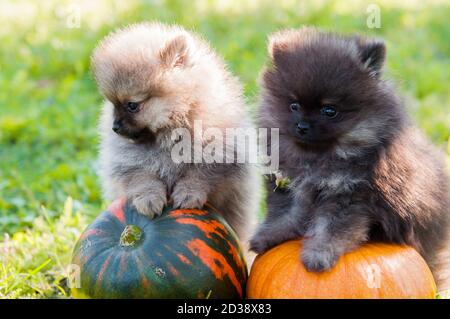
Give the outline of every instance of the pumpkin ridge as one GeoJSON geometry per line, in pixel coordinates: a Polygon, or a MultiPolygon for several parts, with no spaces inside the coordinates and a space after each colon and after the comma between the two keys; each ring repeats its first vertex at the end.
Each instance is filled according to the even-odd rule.
{"type": "MultiPolygon", "coordinates": [[[[229,247],[228,252],[231,255],[232,259],[236,265],[239,265],[240,263],[239,261],[242,260],[243,256],[239,256],[239,252],[237,248],[230,243],[231,242],[225,239],[225,241],[229,247]]],[[[246,272],[247,272],[247,270],[245,264],[246,263],[241,263],[241,267],[241,271],[246,272]]]]}
{"type": "Polygon", "coordinates": [[[96,286],[98,286],[102,284],[103,277],[105,272],[109,265],[113,256],[114,255],[109,255],[103,263],[98,274],[96,281],[96,286]]]}
{"type": "Polygon", "coordinates": [[[215,221],[201,221],[191,218],[177,218],[176,222],[184,224],[188,224],[193,225],[200,229],[205,235],[206,237],[211,239],[212,238],[211,234],[215,234],[224,240],[225,236],[220,233],[217,229],[224,230],[222,231],[226,232],[224,226],[215,221]]]}
{"type": "Polygon", "coordinates": [[[78,265],[81,267],[81,266],[85,267],[85,268],[89,266],[90,262],[94,261],[100,258],[100,257],[103,253],[111,251],[113,249],[110,247],[104,247],[99,253],[95,253],[93,252],[91,256],[86,255],[86,261],[83,262],[82,265],[78,265]]]}
{"type": "Polygon", "coordinates": [[[203,263],[213,272],[214,276],[218,279],[222,279],[226,275],[236,289],[239,295],[242,296],[242,289],[241,285],[238,280],[234,271],[223,256],[212,248],[208,246],[205,242],[199,239],[194,239],[189,241],[186,246],[197,256],[198,256],[203,263]],[[216,264],[218,261],[222,266],[222,268],[216,264]],[[208,253],[203,253],[206,251],[208,253]]]}
{"type": "Polygon", "coordinates": [[[177,258],[170,258],[171,256],[175,257],[176,253],[167,245],[164,245],[165,250],[171,253],[171,255],[166,257],[167,256],[162,257],[164,258],[164,264],[166,264],[169,271],[170,272],[175,276],[178,276],[179,274],[175,267],[173,266],[173,262],[177,260],[177,258]]]}
{"type": "Polygon", "coordinates": [[[148,289],[150,285],[150,283],[146,276],[145,275],[145,270],[144,266],[142,262],[139,258],[135,258],[134,260],[138,268],[140,274],[141,280],[142,285],[144,289],[148,289]]]}
{"type": "MultiPolygon", "coordinates": [[[[192,267],[198,271],[198,269],[195,264],[195,262],[190,260],[190,259],[183,255],[185,258],[189,263],[192,267]]],[[[184,228],[179,231],[181,231],[181,235],[189,235],[191,233],[188,231],[189,230],[184,228]]],[[[178,254],[167,246],[165,246],[165,249],[171,252],[174,256],[178,254]]],[[[180,246],[182,246],[184,247],[183,243],[180,242],[180,246]]],[[[195,227],[193,227],[197,230],[199,228],[195,227]]],[[[193,253],[192,256],[195,256],[193,253]]],[[[178,259],[180,258],[177,255],[178,259]]],[[[179,236],[181,237],[183,236],[179,236]]]]}
{"type": "Polygon", "coordinates": [[[96,228],[92,228],[94,229],[88,229],[80,236],[80,240],[83,240],[91,236],[101,235],[104,234],[104,231],[100,229],[96,228]]]}
{"type": "Polygon", "coordinates": [[[242,255],[240,246],[238,242],[232,237],[227,239],[227,235],[229,235],[229,233],[225,227],[218,220],[212,219],[204,219],[198,220],[188,217],[184,217],[186,215],[179,215],[183,217],[176,219],[177,223],[181,221],[182,224],[191,225],[203,232],[207,238],[214,241],[213,246],[216,240],[211,234],[215,234],[229,245],[228,253],[231,255],[231,260],[229,260],[229,256],[225,255],[224,256],[228,265],[232,263],[237,266],[241,265],[240,266],[241,271],[247,273],[247,270],[243,255],[242,255]],[[231,241],[235,241],[234,247],[231,242],[231,241]],[[223,232],[224,234],[220,233],[223,232]]]}
{"type": "MultiPolygon", "coordinates": [[[[278,257],[278,260],[274,262],[275,261],[271,260],[270,268],[268,272],[269,273],[273,272],[272,271],[280,261],[287,256],[290,255],[291,252],[286,252],[282,257],[278,257]]],[[[258,255],[262,257],[263,255],[273,253],[276,257],[277,253],[277,248],[280,246],[277,246],[272,248],[265,253],[261,255],[258,255]]],[[[273,278],[266,277],[261,285],[264,287],[268,279],[272,280],[273,278]]],[[[259,295],[255,295],[257,296],[251,296],[251,298],[255,298],[258,299],[262,297],[259,295]]],[[[253,265],[255,266],[253,267],[257,267],[260,265],[255,261],[253,265]]],[[[253,285],[258,286],[259,282],[257,282],[253,285]]],[[[268,266],[266,265],[265,265],[266,267],[268,266]]]]}
{"type": "Polygon", "coordinates": [[[174,218],[175,218],[183,216],[191,216],[193,215],[198,216],[202,216],[207,215],[207,212],[205,211],[200,210],[196,209],[176,209],[178,210],[174,210],[167,214],[171,217],[174,218]]]}
{"type": "MultiPolygon", "coordinates": [[[[150,259],[150,257],[144,254],[142,250],[140,253],[140,256],[141,258],[146,260],[150,266],[152,271],[151,273],[150,271],[151,276],[156,276],[157,278],[161,278],[161,275],[158,273],[161,273],[161,269],[165,274],[165,270],[160,266],[164,264],[164,263],[162,259],[162,255],[157,257],[161,259],[159,260],[158,264],[157,264],[150,259]]],[[[158,254],[158,252],[154,253],[157,254],[158,254]]],[[[167,260],[165,259],[164,259],[165,262],[167,260]]]]}
{"type": "MultiPolygon", "coordinates": [[[[176,262],[180,262],[179,259],[180,258],[174,257],[177,255],[175,251],[166,245],[164,246],[166,250],[172,253],[173,258],[168,258],[164,259],[166,260],[167,267],[171,273],[175,276],[177,276],[178,280],[181,282],[183,287],[186,283],[186,281],[184,277],[183,276],[179,276],[172,273],[172,269],[171,268],[177,272],[176,267],[173,266],[173,263],[176,262]],[[172,263],[169,261],[172,260],[172,263]]],[[[200,271],[197,266],[191,263],[193,272],[198,271],[200,271]]],[[[189,288],[185,288],[183,289],[187,289],[189,288]]]]}
{"type": "Polygon", "coordinates": [[[126,255],[125,254],[121,254],[119,261],[118,268],[118,276],[120,280],[125,273],[126,271],[126,258],[125,260],[126,255]]]}

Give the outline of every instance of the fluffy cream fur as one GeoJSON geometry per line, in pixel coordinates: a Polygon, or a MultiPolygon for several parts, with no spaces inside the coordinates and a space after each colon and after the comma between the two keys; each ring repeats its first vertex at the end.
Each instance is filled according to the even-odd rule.
{"type": "MultiPolygon", "coordinates": [[[[99,126],[101,135],[100,160],[100,174],[106,198],[128,197],[141,213],[151,216],[160,214],[163,207],[168,204],[183,208],[201,207],[207,201],[217,208],[234,228],[240,237],[245,240],[250,231],[256,213],[259,189],[256,168],[249,164],[177,164],[172,161],[170,151],[174,143],[171,139],[171,131],[176,128],[186,128],[192,132],[194,121],[201,120],[204,128],[214,127],[224,132],[226,128],[251,127],[251,120],[246,111],[239,81],[228,72],[224,63],[211,49],[208,44],[197,36],[177,26],[169,26],[156,23],[145,23],[130,26],[108,35],[97,47],[92,58],[92,69],[99,88],[106,99],[99,126]],[[119,118],[124,120],[127,130],[142,139],[134,139],[114,133],[111,129],[114,121],[119,118]],[[127,114],[123,107],[129,102],[139,102],[139,113],[127,114]]],[[[206,141],[198,141],[203,145],[206,141]]]]}

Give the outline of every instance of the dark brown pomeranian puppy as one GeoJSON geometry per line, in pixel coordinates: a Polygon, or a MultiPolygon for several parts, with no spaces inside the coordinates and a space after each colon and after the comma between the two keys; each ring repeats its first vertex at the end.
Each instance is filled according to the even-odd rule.
{"type": "Polygon", "coordinates": [[[216,55],[205,41],[180,27],[155,23],[144,23],[130,26],[112,33],[99,44],[92,57],[92,69],[99,88],[106,99],[100,123],[101,142],[100,149],[100,174],[105,197],[111,199],[127,197],[140,213],[152,217],[160,215],[164,206],[170,204],[177,208],[201,208],[208,201],[220,211],[242,239],[248,234],[257,208],[257,176],[256,167],[247,163],[223,162],[205,163],[202,150],[194,145],[205,145],[208,138],[195,132],[196,122],[202,129],[213,128],[221,133],[230,128],[250,127],[251,121],[245,106],[239,81],[230,74],[221,58],[216,55]],[[179,138],[186,139],[188,145],[193,145],[194,158],[200,158],[200,161],[175,161],[173,151],[176,144],[180,142],[179,138]],[[174,135],[180,128],[189,134],[174,135]]]}
{"type": "Polygon", "coordinates": [[[341,255],[369,240],[377,240],[411,245],[419,251],[429,264],[440,288],[449,288],[449,189],[443,157],[426,139],[409,120],[402,104],[389,84],[380,78],[385,56],[385,46],[382,41],[324,33],[311,28],[280,32],[271,37],[269,49],[273,65],[264,71],[262,78],[262,103],[259,116],[261,127],[279,127],[280,173],[290,180],[287,190],[278,189],[269,181],[268,215],[252,239],[251,248],[259,254],[284,241],[301,236],[305,238],[301,259],[309,271],[324,271],[333,266],[341,255]]]}

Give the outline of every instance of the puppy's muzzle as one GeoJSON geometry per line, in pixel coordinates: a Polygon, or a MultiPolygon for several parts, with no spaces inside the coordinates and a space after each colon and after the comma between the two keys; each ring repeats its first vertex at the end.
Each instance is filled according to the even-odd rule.
{"type": "Polygon", "coordinates": [[[302,136],[307,135],[311,128],[311,125],[309,123],[305,122],[298,122],[297,125],[296,129],[298,134],[302,136]]]}
{"type": "Polygon", "coordinates": [[[113,123],[112,129],[115,133],[120,134],[123,132],[123,124],[121,120],[115,120],[113,123]]]}

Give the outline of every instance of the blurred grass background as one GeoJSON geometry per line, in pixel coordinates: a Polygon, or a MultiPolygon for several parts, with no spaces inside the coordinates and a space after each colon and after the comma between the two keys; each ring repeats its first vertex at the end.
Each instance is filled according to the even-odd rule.
{"type": "Polygon", "coordinates": [[[329,0],[313,1],[258,1],[254,0],[210,1],[151,0],[143,1],[82,0],[66,1],[1,0],[0,8],[0,298],[33,297],[68,297],[65,269],[70,261],[71,250],[81,231],[106,204],[102,202],[96,171],[96,155],[98,140],[96,133],[96,125],[101,99],[89,72],[89,57],[98,40],[114,28],[139,21],[156,20],[181,24],[202,34],[227,61],[232,71],[242,79],[250,107],[254,107],[258,91],[256,79],[266,60],[266,35],[281,28],[296,27],[307,24],[339,32],[357,32],[372,36],[380,36],[386,40],[388,49],[386,77],[396,80],[408,106],[408,110],[428,136],[450,156],[450,56],[450,4],[449,0],[419,1],[366,1],[362,0],[340,1],[329,0]],[[368,6],[376,2],[381,10],[381,28],[369,29],[366,24],[368,6]],[[80,13],[80,27],[76,26],[78,9],[80,13]]]}

